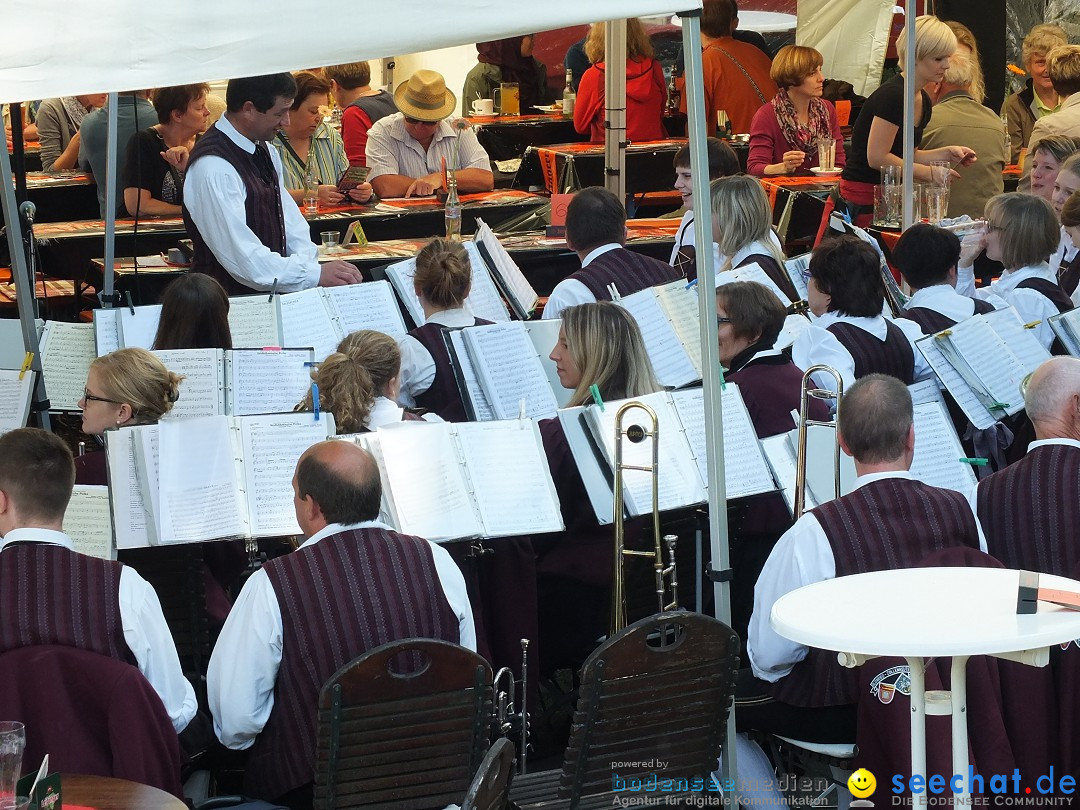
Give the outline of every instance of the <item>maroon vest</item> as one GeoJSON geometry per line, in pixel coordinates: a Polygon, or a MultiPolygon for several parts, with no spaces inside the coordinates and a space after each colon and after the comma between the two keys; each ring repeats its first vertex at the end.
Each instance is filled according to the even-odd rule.
{"type": "Polygon", "coordinates": [[[1061,314],[1074,308],[1070,297],[1064,292],[1060,286],[1052,281],[1042,278],[1028,278],[1017,284],[1015,289],[1030,289],[1039,293],[1051,301],[1061,314]]]}
{"type": "Polygon", "coordinates": [[[608,286],[614,282],[621,296],[627,296],[646,288],[674,281],[679,277],[673,267],[659,260],[619,247],[595,258],[587,266],[567,276],[584,284],[598,301],[609,301],[611,297],[608,286]]]}
{"type": "Polygon", "coordinates": [[[0,653],[28,646],[59,645],[90,651],[132,664],[135,659],[124,637],[119,605],[120,563],[88,556],[48,543],[14,542],[0,552],[0,653]]]}
{"type": "MultiPolygon", "coordinates": [[[[285,256],[286,242],[283,204],[276,171],[261,169],[257,154],[248,154],[214,125],[198,140],[191,153],[189,165],[204,156],[211,155],[224,159],[236,170],[246,188],[245,213],[247,225],[263,245],[273,252],[285,256]]],[[[193,242],[195,252],[190,270],[208,274],[220,282],[230,296],[251,293],[252,289],[236,279],[220,264],[198,230],[185,203],[182,210],[185,227],[193,242]]],[[[259,143],[256,149],[267,150],[266,144],[259,143]]],[[[269,162],[269,151],[264,158],[269,162]]]]}
{"type": "Polygon", "coordinates": [[[914,352],[904,332],[897,326],[886,320],[886,336],[884,340],[880,340],[865,330],[848,323],[834,323],[827,328],[853,357],[855,373],[855,379],[874,373],[880,373],[895,377],[909,385],[914,382],[914,352]]]}
{"type": "Polygon", "coordinates": [[[1080,559],[1080,546],[1077,542],[1077,528],[1080,524],[1080,448],[1064,445],[1043,445],[1032,450],[1020,460],[980,482],[977,491],[977,511],[986,536],[989,553],[1009,568],[1018,568],[1069,577],[1080,559]]]}
{"type": "Polygon", "coordinates": [[[349,105],[355,107],[366,113],[372,125],[383,117],[399,112],[392,94],[382,91],[375,95],[359,97],[349,105]]]}
{"type": "Polygon", "coordinates": [[[282,658],[276,681],[273,710],[263,731],[257,737],[246,767],[245,791],[262,798],[274,799],[314,780],[318,697],[325,682],[343,666],[369,650],[395,640],[420,637],[459,642],[459,624],[441,585],[427,540],[377,528],[342,531],[263,566],[277,596],[283,623],[282,658]]]}
{"type": "MultiPolygon", "coordinates": [[[[970,507],[962,494],[906,479],[888,478],[869,483],[849,494],[822,505],[812,511],[829,541],[835,560],[835,576],[912,567],[929,554],[952,546],[964,546],[979,549],[978,528],[970,507]]],[[[774,686],[773,695],[782,702],[805,707],[815,707],[854,704],[858,699],[858,675],[856,670],[840,667],[834,652],[811,648],[806,658],[774,686]]]]}
{"type": "MultiPolygon", "coordinates": [[[[434,380],[429,388],[424,392],[415,396],[416,405],[440,416],[446,422],[462,422],[469,421],[468,416],[456,378],[444,335],[451,328],[435,323],[427,323],[413,330],[408,333],[425,347],[432,357],[436,367],[434,380]]],[[[493,322],[474,317],[474,325],[487,325],[493,322]]]]}
{"type": "Polygon", "coordinates": [[[1059,284],[1062,290],[1066,295],[1071,296],[1080,282],[1080,253],[1069,263],[1060,269],[1058,276],[1059,284]]]}
{"type": "MultiPolygon", "coordinates": [[[[755,428],[758,438],[764,438],[792,430],[796,427],[790,411],[799,411],[803,372],[784,355],[757,359],[728,374],[726,380],[737,384],[755,428]]],[[[822,400],[812,399],[810,403],[810,418],[825,421],[829,419],[829,408],[822,400]]]]}
{"type": "Polygon", "coordinates": [[[737,268],[756,263],[760,266],[766,274],[788,297],[793,302],[801,299],[786,271],[770,254],[753,254],[748,256],[735,266],[737,268]]]}
{"type": "MultiPolygon", "coordinates": [[[[900,317],[917,323],[925,335],[934,334],[956,325],[957,321],[944,315],[936,310],[926,307],[911,307],[901,312],[900,317]]],[[[994,307],[990,302],[973,297],[974,309],[973,314],[977,315],[984,314],[994,311],[994,307]]]]}

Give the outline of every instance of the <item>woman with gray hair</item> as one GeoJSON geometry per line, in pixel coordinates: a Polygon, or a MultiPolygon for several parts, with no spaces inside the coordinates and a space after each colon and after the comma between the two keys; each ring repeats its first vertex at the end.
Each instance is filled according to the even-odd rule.
{"type": "Polygon", "coordinates": [[[1067,33],[1056,24],[1040,24],[1033,27],[1024,39],[1022,47],[1022,61],[1028,77],[1025,88],[1007,97],[1001,111],[1007,118],[1011,147],[1011,163],[1018,162],[1021,149],[1027,148],[1033,127],[1038,119],[1057,111],[1061,102],[1049,78],[1046,56],[1054,48],[1068,43],[1067,33]]]}

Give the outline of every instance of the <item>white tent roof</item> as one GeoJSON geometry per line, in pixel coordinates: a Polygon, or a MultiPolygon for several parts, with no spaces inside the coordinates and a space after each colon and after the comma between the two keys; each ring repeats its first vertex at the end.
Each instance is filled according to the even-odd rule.
{"type": "Polygon", "coordinates": [[[0,5],[0,31],[4,32],[4,45],[0,50],[0,102],[167,86],[399,55],[621,17],[659,15],[702,6],[700,0],[547,0],[540,2],[493,0],[384,0],[362,4],[345,0],[308,0],[300,3],[277,0],[202,0],[174,5],[149,3],[141,0],[5,0],[0,5]]]}

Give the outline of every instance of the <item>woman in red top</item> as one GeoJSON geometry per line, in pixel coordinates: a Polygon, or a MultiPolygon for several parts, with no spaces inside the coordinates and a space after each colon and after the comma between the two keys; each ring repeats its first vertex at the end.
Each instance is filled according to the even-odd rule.
{"type": "MultiPolygon", "coordinates": [[[[667,137],[661,121],[666,99],[666,87],[660,63],[654,59],[652,46],[641,22],[636,17],[626,20],[626,137],[632,142],[658,140],[667,137]]],[[[581,134],[590,133],[590,142],[604,143],[605,99],[605,35],[603,22],[591,26],[585,45],[585,51],[592,65],[584,74],[578,88],[574,114],[575,129],[581,134]]]]}

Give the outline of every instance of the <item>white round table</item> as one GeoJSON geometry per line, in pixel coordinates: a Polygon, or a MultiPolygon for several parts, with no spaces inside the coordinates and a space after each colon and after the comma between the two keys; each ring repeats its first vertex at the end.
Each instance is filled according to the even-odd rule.
{"type": "MultiPolygon", "coordinates": [[[[787,594],[775,602],[770,617],[771,627],[783,636],[809,646],[838,651],[841,664],[854,667],[875,656],[898,656],[908,660],[911,678],[911,730],[912,774],[925,774],[925,695],[924,658],[952,656],[951,702],[953,774],[968,773],[966,709],[966,661],[970,655],[991,655],[1036,666],[1046,666],[1050,646],[1080,638],[1080,612],[1040,602],[1037,614],[1016,614],[1019,571],[987,568],[912,568],[853,575],[812,584],[787,594]]],[[[1080,593],[1080,581],[1042,574],[1039,585],[1080,593]]]]}

